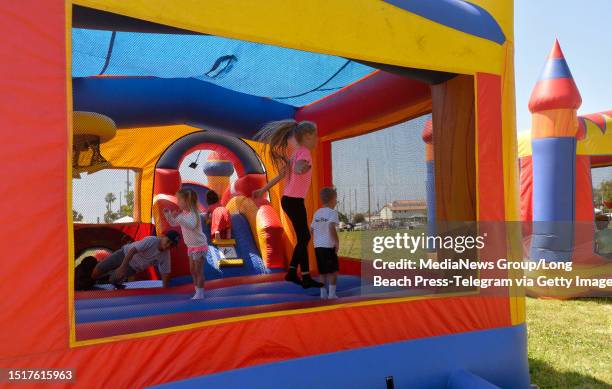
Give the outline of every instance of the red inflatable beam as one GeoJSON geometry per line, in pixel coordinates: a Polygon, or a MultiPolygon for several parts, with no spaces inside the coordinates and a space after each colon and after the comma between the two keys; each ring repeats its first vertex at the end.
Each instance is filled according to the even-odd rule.
{"type": "Polygon", "coordinates": [[[155,170],[154,183],[154,187],[153,191],[154,195],[160,194],[164,194],[173,195],[180,189],[181,183],[181,179],[179,171],[175,169],[163,169],[157,168],[155,170]]]}
{"type": "MultiPolygon", "coordinates": [[[[332,133],[338,133],[360,124],[375,122],[384,122],[384,118],[392,118],[395,114],[415,105],[430,100],[431,96],[430,85],[395,74],[377,71],[349,85],[335,93],[299,109],[295,116],[296,120],[311,120],[317,123],[319,134],[322,138],[332,133]]],[[[404,120],[408,118],[399,118],[395,121],[404,120]]],[[[388,126],[394,123],[383,123],[388,126]]],[[[373,127],[371,131],[378,129],[373,127]]]]}

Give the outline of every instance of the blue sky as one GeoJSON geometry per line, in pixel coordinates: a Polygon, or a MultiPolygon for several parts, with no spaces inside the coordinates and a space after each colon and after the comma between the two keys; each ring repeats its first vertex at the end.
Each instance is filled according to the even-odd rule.
{"type": "MultiPolygon", "coordinates": [[[[515,57],[517,130],[522,131],[530,128],[531,116],[527,108],[532,89],[538,79],[548,53],[553,45],[554,39],[558,38],[568,64],[582,97],[582,105],[578,113],[585,114],[612,109],[612,34],[610,34],[610,17],[612,13],[612,0],[515,0],[515,57]]],[[[612,179],[612,167],[593,169],[592,176],[594,185],[605,179],[612,179]]]]}
{"type": "MultiPolygon", "coordinates": [[[[516,107],[517,127],[518,131],[530,129],[531,116],[527,108],[530,93],[538,78],[555,37],[559,39],[562,49],[582,96],[583,103],[579,113],[589,113],[612,109],[612,34],[608,33],[612,8],[612,0],[515,0],[515,43],[516,107]]],[[[418,119],[389,129],[334,144],[334,171],[335,183],[339,190],[340,200],[345,202],[344,209],[348,211],[350,197],[352,209],[356,208],[353,193],[357,188],[357,208],[362,211],[367,210],[367,198],[365,169],[366,159],[370,159],[372,194],[372,209],[394,199],[420,199],[424,197],[424,183],[425,173],[423,159],[424,148],[420,136],[423,119],[418,119]]],[[[104,214],[103,194],[111,190],[117,193],[125,187],[125,175],[114,172],[100,172],[80,181],[76,181],[74,187],[74,207],[83,213],[88,221],[95,221],[95,216],[104,214]]],[[[612,167],[593,170],[593,181],[598,182],[604,179],[612,179],[612,167]]],[[[189,175],[188,179],[197,179],[200,173],[183,167],[182,173],[189,175]]]]}
{"type": "Polygon", "coordinates": [[[527,107],[531,91],[540,74],[547,55],[557,37],[582,97],[583,102],[579,113],[591,113],[612,109],[612,35],[610,31],[612,0],[515,0],[515,60],[517,115],[517,126],[519,130],[530,129],[530,114],[527,107]]]}
{"type": "MultiPolygon", "coordinates": [[[[591,113],[612,109],[612,34],[607,33],[612,13],[612,0],[515,0],[515,66],[517,131],[529,130],[531,122],[531,115],[527,108],[530,95],[544,65],[547,55],[557,37],[584,101],[578,113],[591,113]]],[[[366,181],[364,173],[365,159],[370,158],[373,186],[372,210],[380,199],[419,199],[424,197],[424,173],[422,162],[416,158],[424,153],[419,131],[414,128],[415,123],[409,122],[385,131],[367,135],[360,139],[346,140],[344,145],[335,145],[334,181],[348,204],[349,194],[357,187],[357,203],[360,210],[367,210],[366,181]],[[394,170],[407,172],[388,182],[392,182],[392,196],[389,189],[377,184],[385,180],[378,177],[385,176],[391,158],[394,170]],[[394,144],[393,148],[380,153],[385,144],[394,144]],[[409,137],[414,142],[402,142],[403,137],[409,137]]],[[[592,170],[593,181],[596,186],[602,179],[612,179],[612,167],[592,170]]]]}

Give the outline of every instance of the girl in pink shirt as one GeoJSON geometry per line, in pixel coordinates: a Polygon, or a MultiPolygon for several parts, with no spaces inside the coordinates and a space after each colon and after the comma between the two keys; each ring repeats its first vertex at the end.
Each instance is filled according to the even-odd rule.
{"type": "Polygon", "coordinates": [[[311,239],[304,200],[310,186],[312,173],[311,168],[312,159],[310,150],[315,148],[317,141],[317,128],[315,123],[308,121],[283,120],[267,124],[262,130],[258,132],[255,138],[265,144],[264,152],[269,152],[269,156],[279,175],[267,183],[264,187],[253,192],[253,197],[258,198],[285,178],[285,184],[281,204],[283,210],[291,221],[297,240],[285,280],[299,284],[304,288],[316,287],[321,288],[323,284],[313,279],[309,271],[308,244],[311,239]],[[289,156],[289,143],[291,139],[295,142],[297,146],[289,156]],[[299,264],[301,272],[301,279],[296,272],[299,264]]]}
{"type": "Polygon", "coordinates": [[[195,294],[192,299],[204,299],[204,275],[203,268],[208,248],[207,239],[202,228],[200,211],[199,210],[197,193],[191,189],[181,189],[176,193],[177,203],[182,212],[174,214],[168,209],[164,209],[164,214],[168,222],[172,226],[181,226],[183,239],[187,247],[191,275],[192,275],[195,288],[195,294]]]}

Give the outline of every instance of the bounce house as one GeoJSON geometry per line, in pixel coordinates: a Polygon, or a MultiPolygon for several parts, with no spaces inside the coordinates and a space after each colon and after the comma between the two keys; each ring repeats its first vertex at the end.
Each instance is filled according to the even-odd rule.
{"type": "MultiPolygon", "coordinates": [[[[534,277],[544,273],[548,276],[579,276],[583,278],[608,278],[612,273],[612,264],[609,259],[597,254],[594,239],[596,228],[591,173],[592,168],[612,166],[612,135],[609,129],[612,125],[612,111],[583,115],[576,115],[582,100],[559,44],[556,40],[547,60],[542,74],[533,91],[529,103],[529,109],[532,114],[532,127],[530,132],[519,133],[519,149],[521,196],[521,218],[524,222],[525,244],[525,256],[530,259],[557,262],[572,262],[573,267],[570,274],[563,270],[557,271],[533,272],[534,277]]],[[[539,296],[564,297],[574,297],[602,292],[601,287],[575,286],[567,290],[556,288],[530,288],[529,293],[539,296]]]]}
{"type": "Polygon", "coordinates": [[[282,280],[296,236],[280,206],[281,187],[274,187],[264,199],[255,201],[250,196],[277,173],[253,135],[267,122],[280,119],[311,120],[318,125],[318,143],[313,153],[311,190],[305,200],[309,217],[319,205],[318,190],[332,184],[332,142],[375,131],[431,113],[430,131],[426,131],[430,228],[430,234],[443,229],[446,222],[477,222],[488,228],[488,239],[497,243],[476,254],[489,258],[519,258],[522,253],[509,243],[520,240],[520,232],[505,223],[520,220],[514,107],[513,1],[463,0],[348,0],[302,2],[233,0],[199,1],[56,0],[41,2],[4,2],[0,7],[4,74],[12,75],[3,92],[5,139],[0,145],[4,174],[2,212],[13,217],[2,226],[9,252],[2,267],[3,322],[0,357],[4,367],[72,368],[78,387],[295,387],[373,388],[386,386],[432,388],[529,388],[524,299],[515,287],[491,296],[478,289],[415,291],[415,295],[363,294],[362,258],[340,258],[339,299],[323,302],[312,292],[282,280]],[[161,210],[176,207],[175,192],[183,186],[198,192],[202,210],[207,210],[206,193],[214,189],[233,216],[230,242],[213,241],[205,265],[206,299],[189,301],[191,286],[184,244],[172,250],[172,282],[162,289],[156,268],[140,273],[122,290],[75,291],[75,260],[92,249],[97,259],[127,243],[167,230],[161,210]],[[95,176],[102,169],[131,169],[136,173],[133,223],[75,224],[72,217],[72,182],[85,173],[95,176]],[[180,175],[186,157],[202,151],[207,157],[189,163],[203,178],[195,182],[180,175]]]}

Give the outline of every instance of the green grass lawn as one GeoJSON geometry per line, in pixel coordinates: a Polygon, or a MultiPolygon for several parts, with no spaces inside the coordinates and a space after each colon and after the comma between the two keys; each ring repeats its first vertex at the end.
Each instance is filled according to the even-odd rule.
{"type": "Polygon", "coordinates": [[[612,388],[612,298],[584,299],[562,301],[554,300],[543,300],[527,298],[528,352],[532,383],[536,384],[543,388],[612,388]]]}
{"type": "MultiPolygon", "coordinates": [[[[572,388],[584,389],[591,388],[612,388],[612,298],[584,299],[562,301],[527,298],[528,352],[532,383],[543,389],[572,388]]],[[[376,254],[362,253],[362,242],[370,242],[374,235],[394,235],[398,232],[414,234],[421,234],[424,229],[403,230],[340,232],[340,255],[348,257],[372,259],[376,254]]]]}
{"type": "MultiPolygon", "coordinates": [[[[580,389],[595,388],[612,388],[612,298],[564,300],[546,300],[527,298],[528,352],[532,383],[543,389],[554,388],[576,388],[580,389]]],[[[362,253],[362,244],[367,238],[370,242],[374,235],[393,235],[397,232],[408,232],[412,234],[420,234],[424,229],[410,230],[368,231],[340,232],[340,256],[360,258],[367,254],[362,253]]],[[[373,258],[376,254],[370,254],[369,259],[373,258]]]]}

